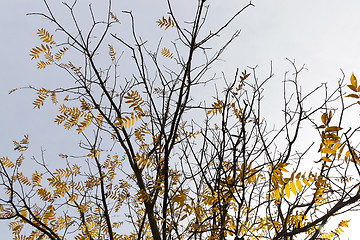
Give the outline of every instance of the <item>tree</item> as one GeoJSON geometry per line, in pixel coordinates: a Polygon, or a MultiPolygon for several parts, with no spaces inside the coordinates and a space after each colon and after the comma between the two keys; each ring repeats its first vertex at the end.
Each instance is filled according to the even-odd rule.
{"type": "Polygon", "coordinates": [[[2,219],[9,219],[15,239],[250,239],[335,239],[347,226],[348,220],[339,221],[337,228],[325,231],[323,227],[335,215],[357,209],[360,196],[359,184],[355,179],[360,175],[358,151],[354,137],[359,128],[343,130],[343,120],[358,103],[346,105],[344,98],[358,99],[360,90],[355,75],[351,76],[349,86],[344,86],[345,74],[332,92],[325,84],[308,93],[302,93],[298,79],[304,69],[290,61],[294,73],[284,77],[282,120],[277,128],[270,128],[262,111],[265,86],[273,75],[271,70],[269,76],[263,80],[257,79],[256,68],[236,69],[230,81],[224,73],[220,78],[209,74],[226,47],[239,35],[237,30],[219,49],[212,49],[217,39],[252,3],[248,3],[220,27],[208,33],[204,32],[209,4],[204,0],[198,1],[195,16],[191,21],[180,21],[168,0],[168,14],[157,21],[158,27],[165,29],[164,34],[176,33],[173,44],[160,42],[155,50],[149,50],[147,42],[137,35],[135,18],[132,12],[123,12],[130,20],[130,32],[113,33],[110,27],[120,24],[120,20],[112,10],[110,0],[105,20],[98,20],[90,5],[91,25],[89,29],[81,28],[76,16],[77,1],[66,5],[75,28],[68,28],[56,17],[48,2],[43,0],[48,13],[31,13],[48,19],[58,30],[58,38],[65,37],[65,41],[58,43],[57,37],[42,28],[37,33],[41,43],[30,51],[31,58],[38,61],[38,69],[56,66],[66,70],[74,81],[69,87],[60,83],[56,89],[32,88],[37,94],[33,108],[41,108],[47,99],[60,106],[55,122],[71,131],[75,130],[83,137],[77,157],[60,154],[64,168],[52,169],[45,159],[37,160],[38,168],[32,173],[23,170],[22,165],[29,142],[29,137],[14,142],[15,150],[21,152],[17,159],[1,158],[1,182],[2,190],[0,210],[2,219]],[[196,98],[195,91],[213,91],[215,81],[223,84],[223,90],[204,100],[196,98]],[[301,133],[310,129],[318,133],[318,138],[310,141],[306,139],[307,149],[297,150],[298,142],[304,142],[301,133]],[[305,104],[322,89],[325,93],[323,101],[318,106],[305,104]],[[126,72],[119,75],[122,58],[127,58],[126,72]],[[318,152],[312,151],[314,140],[320,145],[318,152]],[[31,233],[23,230],[25,224],[32,227],[31,233]],[[344,88],[349,88],[352,94],[344,94],[344,88]],[[70,55],[71,61],[63,60],[70,55]]]}

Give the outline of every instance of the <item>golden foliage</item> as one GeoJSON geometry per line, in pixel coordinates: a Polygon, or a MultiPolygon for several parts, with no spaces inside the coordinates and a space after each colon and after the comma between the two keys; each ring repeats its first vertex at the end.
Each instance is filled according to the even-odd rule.
{"type": "Polygon", "coordinates": [[[241,74],[242,74],[240,77],[240,82],[237,88],[236,87],[236,91],[240,91],[242,88],[246,79],[250,76],[250,73],[247,73],[245,69],[241,74]]]}
{"type": "Polygon", "coordinates": [[[20,142],[14,141],[13,142],[14,146],[14,150],[21,152],[26,151],[28,149],[29,145],[29,139],[28,135],[24,135],[24,137],[20,142]]]}
{"type": "Polygon", "coordinates": [[[23,154],[19,154],[21,155],[16,159],[16,166],[19,167],[22,165],[24,158],[25,158],[23,154]]]}
{"type": "Polygon", "coordinates": [[[35,186],[39,186],[39,187],[41,186],[41,182],[43,174],[39,174],[36,170],[32,175],[31,181],[32,179],[32,184],[35,186]]]}
{"type": "Polygon", "coordinates": [[[54,62],[54,58],[51,52],[49,51],[45,52],[44,55],[45,58],[50,64],[54,62]]]}
{"type": "Polygon", "coordinates": [[[72,71],[79,79],[84,79],[84,77],[81,71],[82,68],[81,67],[77,67],[71,62],[67,63],[69,64],[60,64],[60,66],[66,69],[68,69],[72,71]]]}
{"type": "Polygon", "coordinates": [[[39,59],[41,54],[44,54],[45,61],[41,59],[37,64],[38,69],[43,69],[52,64],[56,61],[60,61],[63,55],[64,55],[68,48],[64,47],[58,50],[55,54],[55,59],[54,57],[52,52],[51,52],[56,43],[53,39],[53,34],[52,36],[49,32],[42,28],[38,30],[37,34],[44,44],[39,45],[41,46],[33,47],[30,51],[31,60],[32,59],[39,59]]]}
{"type": "Polygon", "coordinates": [[[92,123],[93,117],[94,116],[89,115],[83,118],[85,119],[79,124],[77,129],[78,133],[80,133],[84,131],[86,127],[87,128],[92,123]]]}
{"type": "Polygon", "coordinates": [[[222,101],[221,100],[217,100],[219,101],[213,103],[212,105],[212,109],[207,112],[207,114],[218,115],[216,114],[221,113],[224,106],[222,101]]]}
{"type": "Polygon", "coordinates": [[[49,52],[52,47],[48,45],[44,45],[42,44],[38,47],[34,47],[30,52],[30,57],[31,55],[32,59],[36,59],[40,57],[41,54],[47,52],[48,50],[49,52]]]}
{"type": "Polygon", "coordinates": [[[31,186],[32,185],[30,181],[27,177],[22,174],[24,173],[19,172],[17,175],[17,179],[23,184],[29,186],[31,186]]]}
{"type": "Polygon", "coordinates": [[[129,91],[124,98],[126,99],[128,99],[124,102],[130,104],[129,108],[133,108],[136,113],[137,116],[135,117],[140,118],[144,115],[144,112],[142,108],[145,104],[145,102],[140,95],[137,90],[133,91],[133,89],[130,93],[129,91]]]}
{"type": "Polygon", "coordinates": [[[148,128],[148,124],[142,124],[142,125],[136,128],[135,131],[135,136],[137,141],[139,142],[143,142],[145,139],[145,135],[150,133],[148,128]]]}
{"type": "Polygon", "coordinates": [[[116,52],[114,50],[113,46],[109,44],[108,46],[109,48],[109,56],[110,56],[112,61],[114,62],[116,59],[115,55],[116,57],[116,52]]]}
{"type": "Polygon", "coordinates": [[[81,100],[80,98],[81,107],[80,105],[81,110],[85,111],[89,111],[94,108],[94,106],[86,101],[86,100],[82,98],[81,100]]]}
{"type": "Polygon", "coordinates": [[[53,45],[57,43],[53,40],[53,35],[50,35],[49,32],[42,28],[43,29],[38,29],[38,30],[37,34],[42,41],[46,43],[52,44],[53,45]]]}
{"type": "Polygon", "coordinates": [[[323,129],[322,133],[321,131],[322,141],[320,147],[319,152],[327,154],[320,159],[324,161],[324,163],[330,163],[333,161],[329,158],[330,156],[328,155],[332,155],[335,157],[338,150],[339,150],[338,155],[338,159],[339,159],[343,150],[344,144],[340,142],[340,138],[337,134],[337,132],[341,131],[343,129],[341,127],[335,126],[331,126],[329,125],[331,120],[333,116],[331,111],[328,112],[330,113],[323,113],[321,117],[322,125],[319,126],[318,129],[323,129]]]}
{"type": "Polygon", "coordinates": [[[34,108],[36,108],[40,109],[41,105],[42,107],[44,103],[46,98],[48,97],[49,90],[47,90],[43,88],[38,91],[38,98],[33,102],[34,108]]]}
{"type": "Polygon", "coordinates": [[[9,94],[9,95],[18,90],[18,88],[13,88],[15,89],[10,90],[8,94],[9,94]]]}
{"type": "Polygon", "coordinates": [[[8,157],[2,157],[1,159],[0,157],[1,164],[6,167],[9,168],[14,168],[15,166],[15,164],[14,163],[10,161],[8,157]]]}
{"type": "Polygon", "coordinates": [[[52,92],[51,93],[51,99],[54,104],[57,104],[58,102],[56,93],[54,91],[52,92]]]}
{"type": "Polygon", "coordinates": [[[99,125],[99,128],[102,124],[103,120],[103,116],[100,114],[96,117],[95,121],[98,127],[99,125]]]}
{"type": "Polygon", "coordinates": [[[141,153],[143,154],[136,153],[136,160],[135,158],[137,165],[138,163],[138,167],[141,169],[147,168],[151,168],[153,165],[152,159],[148,157],[146,153],[141,153]]]}
{"type": "Polygon", "coordinates": [[[169,58],[173,58],[173,53],[171,53],[169,49],[165,48],[164,47],[161,51],[161,54],[165,57],[169,58]]]}
{"type": "Polygon", "coordinates": [[[40,69],[42,69],[51,64],[51,62],[50,61],[44,62],[45,61],[40,61],[37,63],[37,67],[40,69]]]}
{"type": "Polygon", "coordinates": [[[57,61],[61,60],[62,56],[65,54],[68,49],[67,47],[63,47],[65,48],[59,49],[60,50],[56,53],[55,54],[55,60],[57,61]]]}
{"type": "Polygon", "coordinates": [[[160,28],[164,27],[165,29],[165,30],[171,27],[175,27],[175,22],[171,19],[170,15],[167,20],[163,15],[162,19],[160,19],[155,23],[158,23],[158,25],[160,28]]]}
{"type": "Polygon", "coordinates": [[[115,21],[115,22],[120,23],[119,19],[117,18],[116,14],[112,13],[114,12],[109,12],[110,17],[115,21]]]}
{"type": "Polygon", "coordinates": [[[139,118],[138,116],[133,113],[129,116],[124,116],[121,118],[116,118],[117,121],[116,121],[114,125],[117,126],[119,126],[121,128],[125,128],[125,129],[130,127],[134,125],[135,123],[139,118]]]}
{"type": "Polygon", "coordinates": [[[101,150],[99,149],[91,149],[89,154],[87,156],[92,158],[96,158],[99,157],[99,156],[101,152],[101,150]]]}
{"type": "Polygon", "coordinates": [[[64,168],[66,169],[55,169],[57,170],[53,173],[55,177],[59,178],[59,179],[63,177],[66,177],[67,178],[73,175],[73,172],[68,168],[64,168]]]}
{"type": "MultiPolygon", "coordinates": [[[[352,84],[348,85],[347,86],[354,92],[356,93],[349,94],[345,97],[348,97],[358,99],[360,98],[360,85],[358,86],[357,78],[356,78],[354,74],[352,74],[350,79],[350,83],[352,84]]],[[[358,104],[360,104],[360,101],[357,101],[358,104]]]]}
{"type": "MultiPolygon", "coordinates": [[[[205,113],[213,116],[220,114],[229,118],[224,120],[238,125],[221,136],[210,127],[205,129],[212,133],[198,131],[181,120],[172,122],[172,102],[162,110],[166,112],[163,125],[157,123],[162,121],[162,117],[152,116],[149,112],[153,113],[152,105],[144,100],[140,94],[150,90],[139,92],[142,85],[127,86],[119,99],[127,104],[127,110],[117,109],[113,105],[97,107],[88,102],[91,97],[80,91],[71,96],[71,103],[77,101],[78,105],[61,105],[54,121],[68,129],[75,128],[78,133],[82,133],[93,123],[101,131],[120,133],[122,139],[118,139],[126,153],[122,152],[123,159],[130,158],[130,164],[139,174],[128,173],[122,167],[122,161],[117,155],[104,157],[100,148],[101,136],[98,142],[85,145],[86,153],[83,157],[88,161],[87,170],[82,170],[83,165],[72,164],[73,157],[60,153],[61,160],[67,163],[66,167],[52,170],[44,164],[45,172],[34,172],[29,180],[19,169],[24,159],[22,153],[15,164],[6,157],[0,158],[1,166],[15,172],[8,178],[25,188],[31,188],[35,197],[45,202],[44,208],[33,207],[30,223],[37,227],[40,222],[57,234],[62,229],[72,231],[71,226],[76,226],[79,231],[73,239],[107,239],[109,231],[105,222],[104,204],[108,204],[112,213],[121,213],[121,206],[126,202],[139,219],[133,218],[134,226],[143,231],[140,237],[133,233],[124,236],[113,232],[112,238],[121,240],[139,238],[152,239],[145,203],[153,206],[157,223],[166,222],[169,230],[181,226],[181,232],[204,233],[204,238],[215,239],[239,238],[235,234],[245,236],[249,239],[269,238],[269,232],[281,233],[293,227],[302,228],[312,220],[309,215],[300,210],[295,212],[288,211],[285,219],[280,211],[287,211],[284,204],[288,204],[290,210],[293,198],[300,206],[304,197],[310,197],[317,208],[329,202],[328,194],[331,190],[330,180],[322,175],[312,171],[307,173],[301,172],[288,161],[281,162],[283,157],[264,164],[260,163],[264,149],[259,149],[255,145],[252,153],[247,153],[248,149],[240,149],[242,144],[255,144],[262,139],[256,137],[254,141],[241,138],[239,132],[253,123],[245,124],[248,105],[242,105],[242,90],[250,74],[245,71],[240,74],[240,82],[236,78],[229,95],[235,99],[230,101],[217,99],[205,113]],[[181,145],[180,162],[172,162],[178,155],[170,150],[176,145],[202,134],[205,140],[199,160],[195,151],[198,139],[191,145],[181,145]],[[165,190],[168,190],[168,210],[162,214],[169,214],[170,218],[164,219],[160,216],[157,201],[165,200],[165,190]],[[57,217],[61,205],[75,209],[75,218],[61,216],[57,217]],[[207,182],[195,186],[195,191],[186,185],[189,178],[207,182]],[[264,205],[253,205],[243,197],[250,192],[255,202],[266,201],[264,205]],[[188,160],[193,157],[201,162],[198,169],[188,160]],[[223,149],[209,138],[214,133],[214,141],[224,142],[223,149]],[[257,214],[268,206],[268,211],[265,215],[257,214]],[[132,127],[141,118],[141,126],[132,127]],[[277,212],[271,217],[272,205],[277,212]],[[128,182],[121,178],[120,173],[127,177],[128,182]],[[167,180],[170,188],[164,187],[167,180]],[[138,184],[131,186],[131,180],[138,184]],[[189,167],[188,172],[180,171],[189,167]],[[112,111],[116,111],[117,116],[112,115],[112,111]],[[97,171],[92,172],[94,165],[97,171]],[[213,147],[213,152],[207,151],[213,147]],[[229,160],[228,156],[235,158],[229,160]]],[[[333,113],[327,110],[321,117],[321,124],[318,128],[321,133],[321,143],[319,151],[321,167],[327,169],[337,164],[346,146],[344,162],[360,164],[359,153],[342,141],[339,134],[341,127],[331,123],[333,113]]],[[[84,82],[98,81],[88,71],[87,64],[83,69],[70,62],[66,64],[58,64],[68,48],[59,49],[54,55],[55,42],[52,35],[44,29],[40,29],[37,33],[43,44],[30,50],[31,59],[38,59],[42,55],[45,59],[38,62],[37,67],[42,69],[53,63],[65,68],[84,82]]],[[[24,209],[9,226],[18,239],[41,239],[40,230],[34,230],[29,237],[20,234],[24,224],[20,216],[26,216],[31,212],[24,209]]],[[[37,99],[33,102],[34,108],[40,108],[49,96],[54,104],[58,103],[56,92],[41,87],[37,92],[37,99]]],[[[177,92],[164,83],[159,89],[155,83],[148,88],[164,99],[177,92]]],[[[346,96],[356,99],[360,98],[360,90],[356,77],[352,75],[348,86],[354,93],[346,96]]],[[[348,226],[348,221],[342,221],[335,230],[329,233],[321,233],[321,238],[330,239],[342,232],[342,228],[348,226]]],[[[167,29],[176,25],[173,19],[164,17],[156,22],[160,28],[167,29]]],[[[14,141],[15,150],[22,152],[29,147],[28,136],[19,142],[14,141]]],[[[0,217],[16,215],[0,205],[0,217]]],[[[116,53],[112,45],[108,45],[111,61],[116,62],[116,53]]],[[[173,55],[168,48],[162,48],[161,55],[173,59],[173,55]]],[[[122,222],[113,222],[109,224],[115,228],[121,227],[122,222]]],[[[250,131],[262,131],[261,126],[254,123],[254,128],[250,131]]],[[[117,16],[110,12],[110,18],[119,23],[117,16]]],[[[9,196],[13,195],[13,190],[9,187],[6,192],[9,196]]],[[[109,82],[100,86],[109,89],[109,82]]],[[[351,180],[347,177],[339,180],[346,182],[351,180]]],[[[87,90],[96,92],[95,88],[89,87],[87,90]]],[[[104,94],[99,93],[101,100],[105,99],[104,94]]],[[[308,231],[316,231],[316,227],[308,231]]],[[[264,133],[261,137],[268,138],[264,133]]],[[[64,100],[69,100],[69,94],[64,100]]],[[[145,99],[152,99],[147,95],[145,99]]],[[[183,233],[179,233],[180,239],[183,233]]]]}
{"type": "Polygon", "coordinates": [[[71,108],[64,105],[65,104],[61,105],[59,110],[61,114],[59,115],[55,118],[55,122],[60,125],[61,124],[63,124],[66,129],[68,130],[74,127],[75,126],[78,128],[76,129],[79,134],[83,132],[86,128],[90,126],[93,121],[94,117],[92,115],[90,111],[92,107],[92,105],[88,103],[83,99],[81,101],[81,105],[80,109],[76,107],[71,108]]]}
{"type": "Polygon", "coordinates": [[[137,194],[137,196],[140,201],[148,202],[152,199],[151,198],[147,192],[145,190],[141,189],[137,194]]]}
{"type": "Polygon", "coordinates": [[[280,163],[273,167],[272,166],[272,171],[271,178],[272,184],[274,187],[269,191],[271,199],[279,200],[286,196],[290,200],[291,194],[296,195],[304,190],[302,182],[306,184],[309,188],[314,181],[313,174],[311,171],[308,175],[308,177],[305,176],[305,173],[297,172],[293,171],[289,178],[284,177],[284,172],[288,172],[285,167],[289,165],[286,163],[280,163]]]}
{"type": "Polygon", "coordinates": [[[53,202],[54,199],[53,198],[50,192],[45,188],[39,188],[35,191],[37,191],[37,193],[41,200],[48,202],[53,202]]]}

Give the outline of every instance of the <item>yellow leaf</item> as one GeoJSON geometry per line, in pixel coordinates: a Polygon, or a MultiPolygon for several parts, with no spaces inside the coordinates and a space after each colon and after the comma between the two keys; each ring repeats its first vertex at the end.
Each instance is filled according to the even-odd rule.
{"type": "Polygon", "coordinates": [[[161,53],[164,57],[173,58],[173,53],[171,53],[169,49],[163,48],[161,51],[161,53]]]}
{"type": "Polygon", "coordinates": [[[255,173],[252,177],[252,180],[255,184],[256,182],[256,177],[255,173]]]}
{"type": "Polygon", "coordinates": [[[338,143],[338,141],[334,139],[330,138],[326,139],[324,139],[323,142],[325,146],[332,145],[336,143],[338,143]]]}
{"type": "Polygon", "coordinates": [[[109,54],[113,62],[114,61],[117,59],[115,58],[116,52],[114,50],[113,46],[109,44],[108,46],[109,48],[109,54]]]}
{"type": "Polygon", "coordinates": [[[351,156],[351,152],[349,151],[346,152],[346,157],[350,157],[351,156]]]}
{"type": "Polygon", "coordinates": [[[185,202],[187,197],[186,194],[182,193],[181,193],[177,195],[176,194],[173,198],[173,201],[176,202],[181,206],[183,206],[185,202]]]}
{"type": "Polygon", "coordinates": [[[352,86],[354,86],[356,89],[357,85],[357,80],[354,74],[352,74],[350,79],[352,86]]]}
{"type": "Polygon", "coordinates": [[[322,157],[322,160],[326,162],[332,162],[332,160],[330,160],[330,159],[326,157],[322,157]]]}
{"type": "Polygon", "coordinates": [[[357,92],[357,88],[352,85],[347,85],[349,88],[355,92],[357,92]]]}
{"type": "Polygon", "coordinates": [[[50,35],[49,32],[42,28],[43,29],[38,29],[38,32],[37,33],[40,39],[44,42],[52,44],[56,44],[55,40],[54,42],[53,39],[53,35],[50,35]]]}
{"type": "Polygon", "coordinates": [[[184,220],[187,216],[187,214],[184,214],[180,219],[180,221],[184,220]]]}
{"type": "Polygon", "coordinates": [[[78,208],[78,212],[83,213],[86,211],[87,207],[86,205],[79,205],[78,208]]]}
{"type": "Polygon", "coordinates": [[[167,20],[164,16],[163,18],[158,20],[156,23],[158,23],[158,24],[160,28],[165,27],[165,30],[169,28],[169,27],[173,27],[175,26],[175,22],[172,20],[170,16],[169,17],[167,20]]]}
{"type": "Polygon", "coordinates": [[[336,152],[342,144],[340,143],[336,143],[333,147],[333,148],[336,152]]]}
{"type": "Polygon", "coordinates": [[[303,182],[308,186],[310,186],[311,185],[306,178],[303,178],[303,182]]]}
{"type": "Polygon", "coordinates": [[[323,113],[321,117],[322,122],[326,125],[327,123],[326,124],[327,120],[327,116],[326,113],[323,113]]]}
{"type": "Polygon", "coordinates": [[[342,153],[345,147],[345,145],[343,145],[340,149],[338,155],[338,159],[340,159],[342,153]]]}
{"type": "Polygon", "coordinates": [[[280,189],[281,188],[277,188],[274,192],[275,192],[276,199],[279,200],[281,198],[280,189]]]}
{"type": "Polygon", "coordinates": [[[287,196],[287,198],[290,198],[290,189],[289,184],[286,184],[285,187],[285,192],[287,196]]]}
{"type": "Polygon", "coordinates": [[[284,178],[285,185],[286,184],[288,183],[290,179],[288,178],[284,178]]]}
{"type": "Polygon", "coordinates": [[[290,179],[290,181],[293,181],[294,179],[295,171],[294,171],[291,176],[290,179]]]}
{"type": "Polygon", "coordinates": [[[349,224],[350,220],[342,220],[339,224],[338,226],[344,227],[348,227],[348,222],[349,224]]]}
{"type": "Polygon", "coordinates": [[[302,185],[300,180],[297,180],[296,183],[296,185],[300,193],[302,190],[302,185]]]}
{"type": "Polygon", "coordinates": [[[292,182],[290,183],[291,191],[292,191],[295,196],[297,192],[296,187],[294,182],[292,182]]]}
{"type": "Polygon", "coordinates": [[[331,154],[335,155],[336,151],[332,149],[328,148],[322,148],[321,152],[324,153],[331,154]]]}

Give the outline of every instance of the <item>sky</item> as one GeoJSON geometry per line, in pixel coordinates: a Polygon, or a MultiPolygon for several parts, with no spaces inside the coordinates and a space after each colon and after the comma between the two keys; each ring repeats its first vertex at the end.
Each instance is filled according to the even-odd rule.
{"type": "MultiPolygon", "coordinates": [[[[343,71],[348,79],[352,73],[360,75],[360,17],[358,13],[360,6],[359,0],[342,1],[338,0],[253,0],[255,7],[247,9],[228,30],[232,31],[241,29],[241,33],[227,52],[222,57],[223,61],[215,66],[232,76],[236,67],[257,66],[259,77],[264,77],[268,74],[271,62],[274,74],[274,85],[269,91],[276,95],[277,86],[283,79],[285,72],[292,69],[288,59],[295,59],[299,66],[305,64],[307,68],[301,79],[305,91],[326,82],[335,86],[343,71]]],[[[29,50],[39,43],[35,32],[40,28],[51,28],[49,23],[40,17],[26,16],[27,13],[44,11],[44,6],[41,0],[15,0],[9,1],[1,0],[0,5],[0,28],[2,36],[0,40],[0,78],[2,86],[0,90],[0,108],[2,112],[0,128],[0,156],[14,156],[12,141],[21,139],[24,134],[29,134],[31,143],[31,152],[38,157],[42,149],[46,149],[49,158],[56,164],[56,157],[59,153],[75,149],[79,138],[76,134],[64,137],[64,130],[52,122],[57,109],[49,104],[42,110],[33,109],[32,102],[36,95],[32,91],[24,90],[8,95],[9,90],[17,87],[32,86],[51,86],[70,77],[63,72],[56,69],[38,70],[35,63],[29,56],[29,50]]],[[[156,30],[156,20],[167,13],[165,1],[159,0],[150,1],[140,0],[124,0],[114,4],[114,12],[120,16],[122,10],[132,10],[137,20],[138,32],[145,39],[157,41],[163,32],[156,30]]],[[[209,0],[209,27],[218,26],[247,1],[225,0],[221,1],[209,0]]],[[[173,1],[175,12],[180,18],[185,20],[194,12],[192,0],[173,1]]],[[[355,239],[354,233],[360,223],[360,219],[356,219],[354,214],[348,233],[344,233],[344,239],[355,239]]],[[[78,10],[79,17],[86,21],[88,15],[87,8],[78,10]]],[[[3,234],[8,232],[7,223],[0,221],[0,230],[3,234]]],[[[55,1],[48,2],[55,5],[60,17],[63,11],[55,1]]],[[[275,99],[268,108],[276,107],[278,103],[275,99]]],[[[353,120],[359,122],[359,115],[354,113],[353,120]]],[[[95,5],[102,2],[94,0],[95,5]]],[[[101,9],[101,5],[93,10],[101,9]]]]}

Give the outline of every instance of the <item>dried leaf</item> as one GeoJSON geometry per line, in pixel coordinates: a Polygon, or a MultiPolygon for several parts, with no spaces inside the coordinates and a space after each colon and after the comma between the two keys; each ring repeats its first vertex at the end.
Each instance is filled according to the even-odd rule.
{"type": "Polygon", "coordinates": [[[342,130],[342,128],[340,127],[334,126],[332,126],[327,128],[326,127],[325,132],[336,132],[340,130],[342,130]]]}

